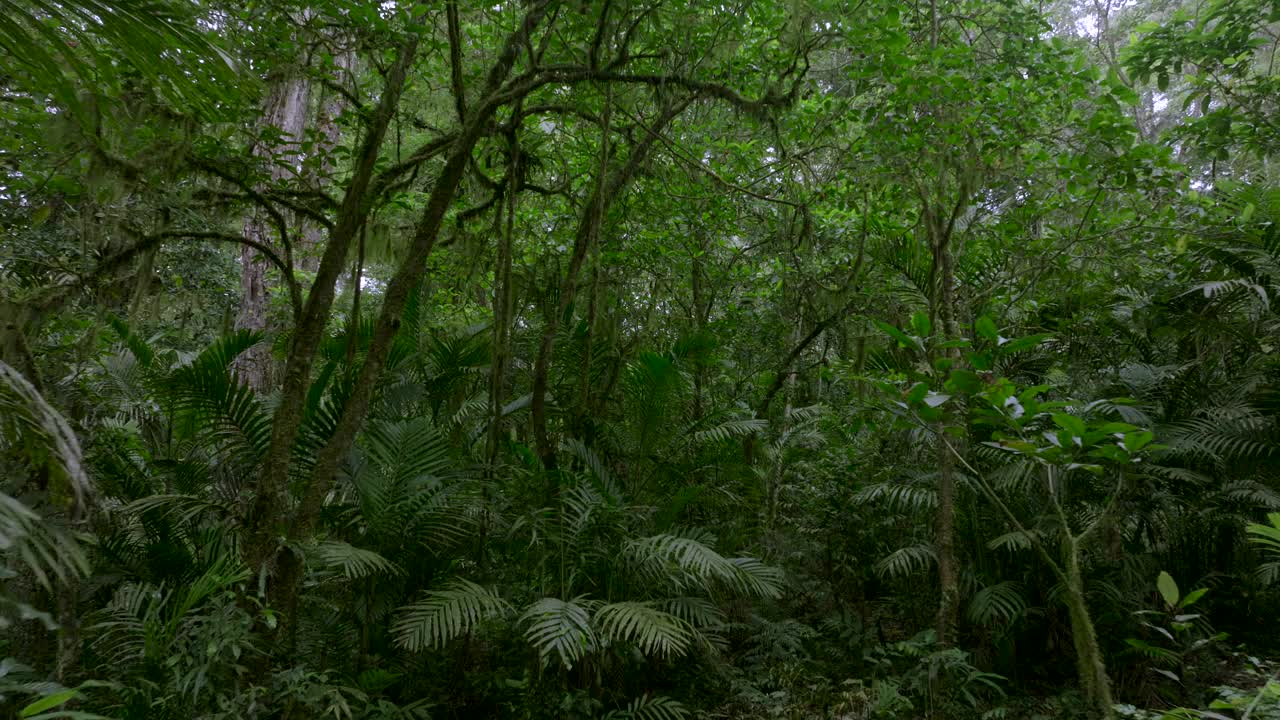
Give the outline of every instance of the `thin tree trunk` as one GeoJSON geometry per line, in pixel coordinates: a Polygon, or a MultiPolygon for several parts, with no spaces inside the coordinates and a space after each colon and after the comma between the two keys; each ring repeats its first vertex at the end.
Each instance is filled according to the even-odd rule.
{"type": "MultiPolygon", "coordinates": [[[[935,429],[938,440],[938,507],[935,519],[935,550],[937,555],[940,598],[936,621],[937,641],[945,647],[953,643],[960,599],[955,537],[955,460],[944,439],[947,420],[944,416],[935,429]]],[[[923,219],[933,258],[933,272],[937,283],[931,290],[931,315],[936,319],[942,340],[955,340],[957,336],[954,257],[952,243],[956,221],[968,206],[972,186],[967,175],[961,174],[957,190],[957,199],[946,216],[939,212],[940,204],[931,203],[928,197],[922,197],[923,219]]],[[[953,347],[944,350],[944,356],[955,362],[960,359],[959,349],[953,347]]]]}
{"type": "Polygon", "coordinates": [[[513,291],[511,278],[512,264],[512,252],[520,162],[518,134],[514,128],[508,136],[509,152],[508,187],[506,199],[505,226],[498,236],[498,244],[495,265],[495,281],[493,303],[493,356],[490,381],[490,422],[487,452],[487,457],[490,467],[496,464],[503,428],[503,409],[505,402],[507,365],[510,353],[509,344],[513,310],[513,291]]]}
{"type": "MultiPolygon", "coordinates": [[[[547,428],[546,399],[550,361],[561,319],[568,310],[576,295],[579,274],[589,248],[598,237],[605,216],[612,203],[620,194],[646,159],[659,134],[690,102],[691,98],[668,106],[655,121],[643,138],[636,143],[626,163],[620,168],[611,172],[606,170],[603,161],[600,174],[586,203],[575,233],[574,246],[568,269],[561,285],[558,307],[544,328],[534,369],[531,403],[531,417],[536,449],[545,469],[552,470],[556,468],[556,453],[547,428]]],[[[548,485],[548,493],[553,496],[556,492],[556,488],[548,485]]],[[[602,150],[602,162],[607,151],[605,146],[602,150]]],[[[607,138],[602,144],[608,146],[607,138]]]]}
{"type": "Polygon", "coordinates": [[[593,348],[597,319],[601,269],[597,243],[593,259],[585,337],[579,372],[578,400],[575,409],[572,427],[575,434],[585,442],[588,438],[582,437],[585,430],[585,419],[588,414],[591,384],[590,380],[593,361],[593,348]]]}
{"type": "MultiPolygon", "coordinates": [[[[705,244],[699,231],[699,247],[691,262],[691,295],[692,307],[691,318],[693,330],[695,337],[700,337],[704,326],[702,275],[701,255],[704,251],[705,244]]],[[[703,415],[703,387],[705,370],[702,363],[697,363],[694,368],[693,378],[694,384],[693,415],[695,421],[701,419],[703,415]]]]}
{"type": "MultiPolygon", "coordinates": [[[[936,519],[936,549],[938,557],[938,571],[941,595],[937,621],[938,642],[944,646],[951,644],[958,615],[959,598],[958,574],[955,543],[955,475],[954,461],[949,450],[940,445],[938,449],[939,473],[938,496],[938,511],[936,519]]],[[[941,266],[940,316],[944,339],[954,339],[956,335],[954,316],[954,269],[949,242],[943,241],[938,253],[941,266]]],[[[957,349],[947,349],[947,356],[955,359],[957,349]]]]}
{"type": "MultiPolygon", "coordinates": [[[[781,447],[778,455],[775,459],[774,465],[768,476],[765,528],[770,539],[775,528],[784,469],[781,447]]],[[[785,398],[781,432],[785,433],[789,428],[793,407],[795,386],[797,381],[798,371],[793,363],[787,375],[784,393],[785,398]]],[[[792,344],[797,343],[801,327],[799,319],[793,329],[792,338],[792,344]]]]}
{"type": "Polygon", "coordinates": [[[1114,716],[1113,701],[1109,679],[1095,629],[1087,606],[1080,564],[1080,551],[1077,540],[1069,535],[1064,542],[1066,558],[1067,591],[1064,598],[1068,608],[1074,646],[1077,657],[1077,670],[1082,693],[1096,717],[1108,720],[1114,716]]]}
{"type": "MultiPolygon", "coordinates": [[[[446,161],[435,183],[414,233],[406,258],[389,281],[366,357],[332,436],[319,452],[299,506],[286,530],[286,538],[294,542],[309,535],[343,458],[347,455],[368,411],[374,389],[390,351],[407,300],[420,283],[428,260],[475,146],[502,103],[495,98],[534,29],[552,5],[545,1],[531,5],[519,27],[508,36],[501,55],[490,69],[481,102],[471,112],[451,144],[446,161]]],[[[277,413],[268,465],[277,473],[270,476],[278,488],[286,487],[291,446],[299,428],[306,385],[324,327],[323,316],[304,312],[305,334],[299,329],[286,379],[286,392],[277,413]],[[272,461],[276,456],[285,460],[277,466],[272,461]]],[[[416,40],[410,40],[389,77],[377,120],[372,125],[356,178],[361,182],[361,200],[383,135],[398,100],[408,66],[416,48],[416,40]],[[368,160],[369,175],[364,175],[364,160],[368,160]]],[[[274,601],[283,608],[294,609],[302,577],[301,557],[291,551],[280,554],[274,601]]],[[[333,238],[345,229],[341,212],[318,272],[316,292],[325,291],[326,309],[332,303],[334,278],[342,260],[333,238]]],[[[297,618],[293,613],[285,620],[291,627],[297,618]]],[[[308,311],[319,308],[309,298],[308,311]]]]}

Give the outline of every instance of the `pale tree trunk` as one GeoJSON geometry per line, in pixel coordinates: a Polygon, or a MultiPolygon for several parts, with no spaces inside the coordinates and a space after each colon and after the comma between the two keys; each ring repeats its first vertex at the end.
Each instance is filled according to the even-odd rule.
{"type": "MultiPolygon", "coordinates": [[[[316,132],[316,151],[322,160],[314,175],[313,190],[322,191],[330,185],[336,168],[332,154],[341,141],[341,128],[336,121],[346,109],[348,101],[341,93],[327,88],[316,110],[315,128],[316,132]]],[[[300,219],[304,227],[302,246],[297,254],[299,266],[304,270],[314,273],[319,263],[319,250],[325,239],[327,230],[316,223],[300,219]]],[[[350,79],[355,70],[356,60],[354,51],[348,50],[334,56],[333,84],[350,87],[350,79]]]]}
{"type": "MultiPolygon", "coordinates": [[[[255,156],[272,159],[270,166],[270,180],[273,184],[296,176],[310,93],[310,83],[302,76],[281,77],[272,84],[264,109],[263,125],[278,129],[282,136],[279,145],[258,144],[254,149],[255,156]]],[[[246,245],[241,250],[241,305],[235,328],[262,331],[267,330],[270,290],[267,275],[268,262],[254,249],[246,245]]],[[[271,387],[270,349],[267,343],[259,343],[240,356],[234,367],[243,381],[259,392],[271,387]]],[[[256,208],[244,219],[243,234],[245,238],[269,247],[287,243],[287,236],[273,241],[269,219],[260,208],[256,208]]]]}
{"type": "MultiPolygon", "coordinates": [[[[938,557],[938,570],[941,594],[937,622],[938,642],[946,646],[955,640],[953,636],[958,614],[959,594],[957,564],[955,545],[955,490],[954,463],[950,451],[940,445],[938,449],[939,471],[938,498],[938,511],[936,519],[936,549],[938,557]]],[[[953,260],[948,243],[941,248],[941,301],[940,316],[944,339],[949,340],[955,338],[954,305],[954,277],[953,260]]],[[[953,348],[947,351],[947,355],[953,359],[958,350],[953,348]]]]}

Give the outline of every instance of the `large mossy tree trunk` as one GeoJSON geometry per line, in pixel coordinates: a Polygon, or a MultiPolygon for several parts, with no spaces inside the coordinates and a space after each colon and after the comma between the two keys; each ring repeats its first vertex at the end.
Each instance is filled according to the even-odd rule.
{"type": "MultiPolygon", "coordinates": [[[[269,184],[276,184],[296,175],[310,97],[310,81],[298,74],[288,74],[278,78],[272,83],[264,104],[263,121],[264,130],[279,132],[279,143],[258,142],[253,151],[257,157],[269,159],[269,184]]],[[[243,245],[240,258],[241,286],[240,308],[235,324],[236,328],[261,332],[267,330],[271,291],[267,271],[269,262],[258,251],[248,245],[243,245]]],[[[242,379],[258,392],[268,390],[272,382],[270,347],[264,342],[245,351],[236,362],[236,369],[242,379]]],[[[246,239],[268,247],[274,247],[290,242],[286,236],[273,240],[268,216],[256,206],[243,220],[243,235],[246,239]]],[[[279,228],[279,232],[287,232],[287,228],[279,228]]]]}

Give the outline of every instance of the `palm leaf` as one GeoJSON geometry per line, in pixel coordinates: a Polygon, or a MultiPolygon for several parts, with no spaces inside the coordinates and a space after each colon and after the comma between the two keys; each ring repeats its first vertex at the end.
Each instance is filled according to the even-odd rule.
{"type": "Polygon", "coordinates": [[[270,442],[270,419],[251,388],[241,382],[230,366],[237,356],[262,339],[259,333],[241,329],[216,341],[185,366],[178,368],[166,379],[164,386],[175,403],[175,409],[191,423],[196,431],[206,431],[210,442],[219,449],[254,462],[264,457],[270,442]]]}
{"type": "Polygon", "coordinates": [[[326,541],[318,545],[312,552],[321,567],[333,569],[340,572],[349,580],[357,580],[378,575],[398,575],[404,573],[400,567],[374,551],[356,547],[342,541],[326,541]]]}
{"type": "Polygon", "coordinates": [[[920,544],[897,549],[874,565],[875,572],[884,577],[900,578],[927,570],[936,560],[936,554],[933,546],[920,544]]]}
{"type": "Polygon", "coordinates": [[[1280,558],[1280,513],[1269,513],[1267,517],[1270,525],[1258,524],[1249,524],[1246,529],[1255,543],[1280,558]]]}
{"type": "Polygon", "coordinates": [[[975,594],[969,604],[968,617],[974,623],[985,626],[1010,623],[1022,616],[1027,611],[1027,605],[1016,582],[1006,581],[983,588],[975,594]]]}
{"type": "MultiPolygon", "coordinates": [[[[643,571],[653,576],[670,576],[662,568],[669,566],[681,571],[684,576],[705,588],[708,582],[720,582],[739,594],[763,597],[778,597],[781,591],[781,575],[753,558],[726,558],[698,539],[668,534],[661,534],[628,542],[627,551],[643,571]]],[[[676,585],[687,585],[678,577],[674,577],[676,585]]]]}
{"type": "Polygon", "coordinates": [[[230,57],[215,47],[190,18],[184,16],[179,5],[159,0],[64,0],[54,3],[31,0],[0,0],[0,51],[30,78],[30,92],[52,92],[68,108],[81,109],[77,90],[97,88],[104,78],[117,76],[117,64],[139,73],[173,103],[209,117],[217,116],[244,80],[237,75],[230,57]]]}
{"type": "Polygon", "coordinates": [[[530,606],[521,617],[521,621],[529,624],[525,636],[537,651],[544,665],[554,654],[565,667],[571,667],[581,658],[595,649],[598,645],[588,610],[595,604],[580,597],[568,602],[555,598],[548,597],[537,601],[530,606]]]}
{"type": "Polygon", "coordinates": [[[440,590],[428,591],[422,600],[401,609],[393,625],[396,646],[411,651],[442,647],[451,640],[469,632],[483,621],[510,613],[512,607],[493,591],[466,580],[456,579],[440,590]]]}
{"type": "Polygon", "coordinates": [[[634,700],[624,708],[611,711],[604,716],[604,720],[683,720],[690,716],[690,712],[679,702],[663,696],[645,696],[634,700]]]}
{"type": "Polygon", "coordinates": [[[33,466],[46,470],[52,477],[59,480],[79,506],[91,491],[91,484],[83,466],[83,460],[79,442],[67,422],[17,370],[0,361],[0,440],[19,449],[24,459],[33,466]]]}
{"type": "Polygon", "coordinates": [[[672,614],[662,611],[649,602],[626,601],[602,606],[596,613],[594,619],[603,639],[613,642],[633,642],[646,654],[667,657],[685,653],[693,637],[692,628],[683,620],[672,614]]]}

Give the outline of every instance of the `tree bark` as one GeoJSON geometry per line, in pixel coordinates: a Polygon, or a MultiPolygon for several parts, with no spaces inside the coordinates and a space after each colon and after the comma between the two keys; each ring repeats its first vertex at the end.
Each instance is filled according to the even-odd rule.
{"type": "Polygon", "coordinates": [[[271,442],[261,471],[258,490],[246,521],[250,533],[246,547],[246,560],[251,568],[259,573],[274,554],[278,534],[275,529],[286,520],[287,490],[294,445],[303,417],[303,407],[310,384],[311,372],[333,304],[337,277],[344,269],[351,242],[365,221],[368,210],[368,193],[380,147],[402,92],[408,68],[417,52],[416,35],[403,45],[396,63],[388,74],[378,107],[370,121],[345,194],[295,331],[286,364],[280,401],[273,416],[271,442]]]}
{"type": "MultiPolygon", "coordinates": [[[[482,99],[472,110],[450,146],[446,162],[435,182],[405,258],[389,282],[366,357],[332,436],[320,450],[285,535],[290,542],[304,539],[311,531],[343,458],[348,454],[368,410],[374,389],[399,328],[404,306],[421,279],[447,213],[470,160],[472,151],[502,103],[499,91],[532,32],[552,5],[545,0],[532,4],[519,27],[507,39],[503,51],[490,69],[482,99]]],[[[324,316],[308,312],[296,337],[286,381],[286,393],[276,414],[272,450],[282,461],[277,465],[269,460],[271,482],[282,491],[287,485],[292,443],[297,434],[309,376],[324,326],[324,316]]],[[[360,208],[382,137],[399,97],[407,68],[418,41],[410,39],[394,71],[389,74],[377,121],[372,126],[352,188],[360,187],[360,208]]],[[[321,262],[312,298],[323,291],[326,311],[332,301],[336,276],[350,237],[340,249],[333,238],[354,230],[358,223],[348,230],[342,213],[321,262]]],[[[301,557],[288,550],[279,556],[273,601],[290,611],[295,607],[302,576],[301,557]]],[[[297,617],[291,612],[285,624],[292,628],[297,617]]],[[[321,307],[309,299],[308,311],[321,307]]],[[[270,555],[262,554],[260,563],[270,555]]],[[[275,552],[268,543],[268,553],[275,552]]]]}
{"type": "Polygon", "coordinates": [[[1064,541],[1067,583],[1067,590],[1064,599],[1068,607],[1073,643],[1077,657],[1078,678],[1087,703],[1097,718],[1108,720],[1114,716],[1113,701],[1109,679],[1095,629],[1087,605],[1082,574],[1080,567],[1080,551],[1077,539],[1071,537],[1068,530],[1068,536],[1064,541]]]}
{"type": "MultiPolygon", "coordinates": [[[[337,122],[348,104],[344,94],[329,89],[324,95],[317,108],[315,124],[317,145],[317,152],[321,160],[319,166],[313,176],[313,190],[322,191],[331,183],[336,167],[333,161],[333,153],[341,141],[341,129],[337,122]]],[[[303,269],[312,272],[318,269],[318,252],[324,241],[325,231],[319,224],[299,219],[304,228],[302,245],[297,253],[299,266],[303,269]]],[[[356,66],[356,57],[353,51],[347,50],[334,56],[333,82],[340,85],[347,83],[356,66]]]]}
{"type": "MultiPolygon", "coordinates": [[[[265,128],[273,128],[281,134],[280,144],[257,143],[253,149],[254,155],[270,162],[269,178],[272,184],[294,177],[297,171],[310,94],[310,82],[300,75],[287,75],[278,79],[272,84],[265,102],[263,122],[265,128]]],[[[245,245],[241,251],[241,304],[235,328],[262,332],[267,329],[270,294],[267,272],[268,264],[259,252],[245,245]]],[[[234,364],[235,370],[250,387],[259,392],[267,390],[271,384],[271,369],[270,346],[260,342],[243,353],[234,364]]],[[[243,221],[243,236],[249,240],[271,248],[277,244],[272,241],[268,220],[257,207],[243,221]]],[[[278,239],[281,244],[290,242],[286,236],[278,239]]]]}
{"type": "Polygon", "coordinates": [[[490,410],[491,418],[486,456],[491,467],[496,464],[504,424],[502,411],[505,403],[507,362],[510,353],[509,342],[513,310],[513,294],[511,277],[512,265],[512,251],[520,161],[518,133],[514,127],[508,136],[509,151],[508,187],[505,210],[505,226],[498,236],[498,246],[495,260],[493,310],[493,352],[490,381],[490,410]]]}
{"type": "MultiPolygon", "coordinates": [[[[935,519],[935,550],[937,555],[940,598],[936,621],[937,638],[941,645],[948,646],[953,643],[960,599],[955,538],[955,464],[952,452],[945,440],[946,417],[937,423],[938,507],[935,519]]],[[[953,236],[956,222],[968,206],[972,187],[969,176],[960,172],[955,201],[947,215],[940,213],[941,203],[922,195],[922,218],[932,254],[936,285],[930,288],[930,310],[939,327],[941,338],[945,341],[957,339],[953,236]]],[[[943,351],[943,356],[955,362],[960,359],[959,349],[952,347],[943,351]]]]}

